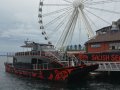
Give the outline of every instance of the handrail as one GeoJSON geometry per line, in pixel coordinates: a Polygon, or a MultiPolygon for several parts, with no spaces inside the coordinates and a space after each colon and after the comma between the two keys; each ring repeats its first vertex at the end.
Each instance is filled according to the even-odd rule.
{"type": "Polygon", "coordinates": [[[44,52],[44,51],[35,51],[35,52],[34,51],[26,51],[26,52],[16,52],[16,53],[15,52],[14,53],[13,52],[7,53],[7,56],[27,56],[27,55],[39,55],[39,56],[45,56],[46,53],[49,53],[51,56],[54,56],[56,59],[60,60],[62,58],[58,57],[58,56],[61,56],[59,55],[59,52],[50,52],[50,51],[49,52],[44,52]],[[57,55],[54,54],[57,53],[57,55]],[[58,56],[57,56],[58,55],[58,56]]]}
{"type": "Polygon", "coordinates": [[[48,55],[49,57],[49,55],[54,57],[59,61],[61,60],[54,54],[50,52],[45,52],[45,55],[49,54],[48,55]]]}
{"type": "Polygon", "coordinates": [[[79,60],[74,56],[76,55],[70,54],[67,55],[70,56],[74,61],[78,62],[79,60]]]}
{"type": "Polygon", "coordinates": [[[99,68],[95,71],[120,71],[120,62],[109,62],[95,61],[88,61],[83,63],[86,63],[87,65],[92,64],[99,64],[99,68]]]}
{"type": "Polygon", "coordinates": [[[15,53],[13,52],[8,52],[7,55],[7,57],[11,57],[15,56],[15,53]]]}
{"type": "Polygon", "coordinates": [[[49,52],[54,55],[57,59],[62,60],[63,55],[58,51],[54,51],[56,52],[49,52]]]}
{"type": "Polygon", "coordinates": [[[42,64],[34,64],[32,65],[34,70],[44,70],[47,69],[45,70],[49,69],[48,63],[44,63],[42,64]],[[45,66],[46,64],[46,68],[45,66]],[[40,67],[39,68],[39,66],[40,66],[40,67]]]}
{"type": "Polygon", "coordinates": [[[9,53],[6,55],[11,56],[9,55],[16,56],[21,56],[34,55],[40,55],[41,57],[42,53],[40,51],[36,52],[32,51],[34,52],[30,51],[27,51],[29,52],[18,52],[11,54],[13,53],[9,53]]]}

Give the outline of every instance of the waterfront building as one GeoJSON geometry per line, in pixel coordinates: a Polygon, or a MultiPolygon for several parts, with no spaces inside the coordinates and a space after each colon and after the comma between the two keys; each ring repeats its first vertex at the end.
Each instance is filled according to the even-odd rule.
{"type": "Polygon", "coordinates": [[[113,21],[111,26],[105,27],[96,31],[96,36],[93,38],[89,40],[85,43],[86,48],[86,52],[89,53],[93,53],[108,52],[119,51],[120,49],[120,18],[119,20],[115,22],[116,21],[113,21]]]}

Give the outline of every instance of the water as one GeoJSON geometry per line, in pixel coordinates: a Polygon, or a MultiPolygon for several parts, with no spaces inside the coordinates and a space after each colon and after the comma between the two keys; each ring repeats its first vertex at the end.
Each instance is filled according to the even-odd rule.
{"type": "Polygon", "coordinates": [[[119,77],[118,80],[111,79],[107,79],[103,78],[98,80],[99,79],[93,79],[87,80],[77,83],[70,84],[64,83],[49,82],[45,81],[37,80],[29,78],[22,77],[10,74],[5,72],[4,67],[4,62],[7,61],[7,57],[0,57],[0,90],[120,90],[120,81],[119,77]]]}

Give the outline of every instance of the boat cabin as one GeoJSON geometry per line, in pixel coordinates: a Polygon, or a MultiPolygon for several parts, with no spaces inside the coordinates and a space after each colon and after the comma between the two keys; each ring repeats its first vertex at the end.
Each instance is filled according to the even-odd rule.
{"type": "Polygon", "coordinates": [[[58,68],[62,67],[62,64],[58,62],[58,57],[53,53],[57,53],[55,50],[54,46],[50,44],[41,44],[29,41],[25,41],[25,45],[24,45],[20,47],[27,48],[31,48],[31,49],[30,51],[20,52],[15,53],[15,56],[13,58],[13,63],[16,67],[27,68],[29,69],[34,68],[40,69],[43,68],[41,69],[45,68],[43,69],[54,68],[58,68]]]}

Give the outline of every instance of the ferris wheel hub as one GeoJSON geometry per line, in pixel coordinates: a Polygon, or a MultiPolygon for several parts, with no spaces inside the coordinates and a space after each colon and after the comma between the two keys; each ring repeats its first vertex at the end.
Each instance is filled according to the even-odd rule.
{"type": "Polygon", "coordinates": [[[75,8],[79,8],[83,10],[84,9],[84,5],[82,1],[83,0],[74,0],[73,3],[73,7],[75,8]]]}

